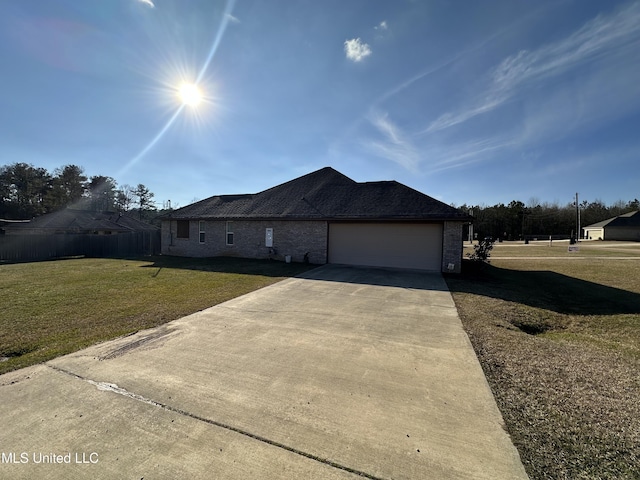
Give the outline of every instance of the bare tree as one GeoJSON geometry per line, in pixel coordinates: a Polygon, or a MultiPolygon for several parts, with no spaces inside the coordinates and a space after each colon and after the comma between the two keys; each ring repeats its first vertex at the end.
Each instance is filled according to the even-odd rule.
{"type": "Polygon", "coordinates": [[[126,212],[130,210],[135,201],[134,196],[134,189],[130,185],[126,184],[116,191],[115,204],[117,209],[122,212],[126,212]]]}

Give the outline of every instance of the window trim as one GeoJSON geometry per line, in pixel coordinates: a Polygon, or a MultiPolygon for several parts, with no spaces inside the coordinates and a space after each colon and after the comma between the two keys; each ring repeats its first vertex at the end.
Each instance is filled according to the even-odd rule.
{"type": "Polygon", "coordinates": [[[205,224],[206,222],[201,220],[200,222],[199,220],[199,243],[201,243],[201,244],[205,243],[205,236],[206,238],[205,231],[205,224]]]}
{"type": "Polygon", "coordinates": [[[227,221],[225,227],[226,231],[225,240],[227,246],[234,246],[234,242],[233,221],[227,221]]]}

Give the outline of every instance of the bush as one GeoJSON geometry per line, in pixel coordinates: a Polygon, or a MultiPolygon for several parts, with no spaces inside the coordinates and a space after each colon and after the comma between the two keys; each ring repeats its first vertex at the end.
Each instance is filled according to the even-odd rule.
{"type": "Polygon", "coordinates": [[[493,249],[495,241],[492,237],[487,237],[482,240],[476,245],[474,245],[474,252],[467,255],[471,261],[478,262],[483,262],[490,263],[489,259],[490,255],[490,251],[493,249]]]}

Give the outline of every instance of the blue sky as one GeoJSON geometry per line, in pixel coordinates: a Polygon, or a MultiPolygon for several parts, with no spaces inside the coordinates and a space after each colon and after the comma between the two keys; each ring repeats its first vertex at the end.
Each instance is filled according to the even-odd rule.
{"type": "Polygon", "coordinates": [[[358,181],[396,180],[450,204],[492,204],[514,200],[569,203],[578,191],[582,200],[625,201],[640,197],[640,2],[572,0],[447,1],[443,0],[7,0],[0,2],[0,163],[26,162],[51,170],[69,163],[83,166],[87,175],[112,175],[120,185],[144,183],[154,194],[160,208],[167,199],[179,207],[215,194],[254,193],[328,165],[358,181]],[[205,98],[197,107],[182,104],[177,91],[183,82],[196,83],[205,98]]]}

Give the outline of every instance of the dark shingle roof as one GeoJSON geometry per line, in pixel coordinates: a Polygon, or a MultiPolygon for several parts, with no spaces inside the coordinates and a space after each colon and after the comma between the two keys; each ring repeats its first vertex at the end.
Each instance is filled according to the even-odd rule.
{"type": "Polygon", "coordinates": [[[12,225],[11,228],[15,230],[30,230],[73,231],[82,232],[101,231],[124,232],[157,230],[157,227],[148,224],[128,215],[124,215],[116,212],[95,212],[70,208],[66,208],[61,210],[40,216],[35,218],[31,221],[12,225]]]}
{"type": "Polygon", "coordinates": [[[358,183],[330,167],[324,168],[256,194],[214,196],[171,212],[164,218],[179,219],[304,219],[335,219],[442,220],[446,219],[466,220],[470,217],[463,212],[395,181],[389,181],[358,183]]]}
{"type": "Polygon", "coordinates": [[[591,228],[614,227],[640,227],[640,211],[631,211],[619,216],[615,217],[590,225],[582,228],[591,228]]]}

